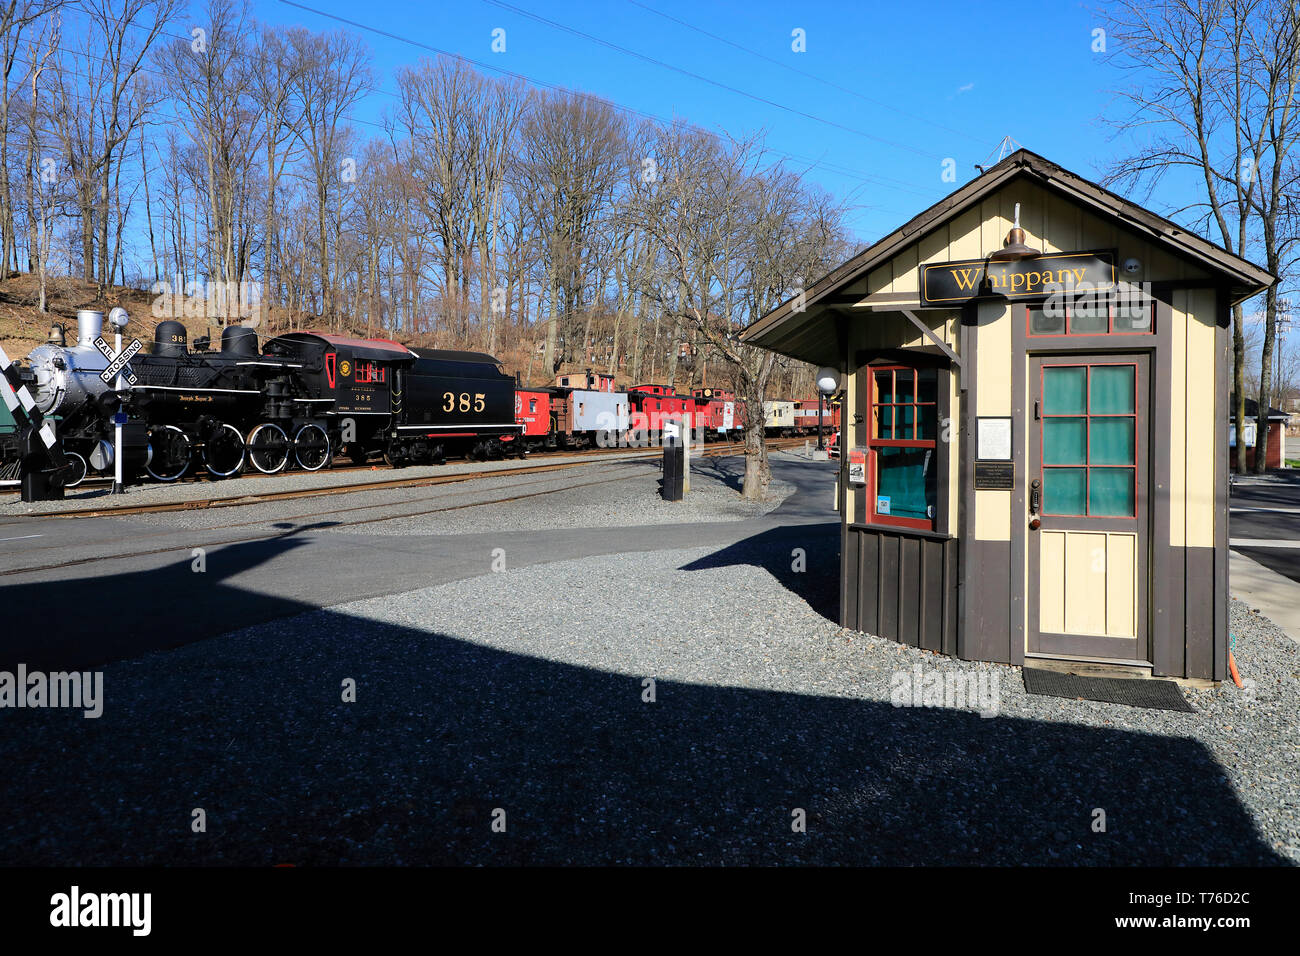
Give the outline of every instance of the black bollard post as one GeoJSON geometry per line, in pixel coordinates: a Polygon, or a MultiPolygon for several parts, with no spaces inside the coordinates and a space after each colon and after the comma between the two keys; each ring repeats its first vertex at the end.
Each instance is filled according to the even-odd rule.
{"type": "Polygon", "coordinates": [[[20,433],[20,484],[21,500],[26,503],[64,499],[63,476],[53,460],[36,426],[29,425],[23,427],[20,433]]]}
{"type": "Polygon", "coordinates": [[[684,478],[684,447],[680,440],[672,437],[665,437],[663,443],[663,478],[661,484],[661,496],[667,501],[682,501],[684,496],[683,482],[684,478]]]}

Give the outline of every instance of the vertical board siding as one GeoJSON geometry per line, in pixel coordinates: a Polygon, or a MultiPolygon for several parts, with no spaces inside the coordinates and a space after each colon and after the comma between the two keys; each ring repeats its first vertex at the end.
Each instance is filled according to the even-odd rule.
{"type": "Polygon", "coordinates": [[[958,545],[957,539],[924,537],[882,529],[849,527],[848,535],[846,579],[857,582],[857,594],[845,596],[843,626],[914,646],[951,654],[956,652],[957,565],[958,545]]]}
{"type": "Polygon", "coordinates": [[[1021,202],[1021,224],[1026,232],[1028,245],[1045,253],[1117,250],[1119,262],[1132,255],[1145,265],[1137,281],[1153,277],[1178,280],[1208,276],[1206,271],[1128,231],[1115,218],[1103,216],[1033,182],[1018,177],[957,217],[938,225],[850,287],[865,297],[878,294],[917,295],[919,264],[981,259],[1002,248],[1007,234],[1013,224],[1015,203],[1021,202]]]}

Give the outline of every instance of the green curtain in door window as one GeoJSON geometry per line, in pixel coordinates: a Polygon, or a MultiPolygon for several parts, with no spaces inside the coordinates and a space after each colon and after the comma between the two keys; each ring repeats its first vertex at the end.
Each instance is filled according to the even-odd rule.
{"type": "Polygon", "coordinates": [[[1089,462],[1094,465],[1133,465],[1135,460],[1134,429],[1134,419],[1130,417],[1117,417],[1113,418],[1093,416],[1090,420],[1089,448],[1090,452],[1089,462]]]}
{"type": "Polygon", "coordinates": [[[1087,370],[1085,366],[1053,366],[1043,368],[1043,413],[1047,415],[1068,415],[1083,414],[1087,413],[1086,394],[1087,370]]]}
{"type": "Polygon", "coordinates": [[[1052,417],[1043,419],[1043,462],[1050,465],[1087,464],[1087,419],[1083,417],[1052,417]]]}
{"type": "Polygon", "coordinates": [[[1087,468],[1045,468],[1043,472],[1043,513],[1057,515],[1087,515],[1087,468]]]}
{"type": "Polygon", "coordinates": [[[1134,394],[1135,368],[1131,365],[1112,365],[1110,366],[1093,366],[1091,374],[1091,391],[1089,411],[1093,414],[1134,414],[1134,394]]]}
{"type": "Polygon", "coordinates": [[[1134,468],[1111,468],[1105,467],[1089,469],[1089,514],[1096,516],[1132,517],[1135,513],[1134,468]]]}

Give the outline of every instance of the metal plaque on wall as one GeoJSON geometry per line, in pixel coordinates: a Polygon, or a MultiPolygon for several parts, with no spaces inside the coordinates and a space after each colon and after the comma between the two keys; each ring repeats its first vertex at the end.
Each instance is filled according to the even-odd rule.
{"type": "Polygon", "coordinates": [[[1014,488],[1014,463],[1010,461],[994,460],[976,460],[974,464],[974,489],[979,490],[1010,490],[1014,488]]]}

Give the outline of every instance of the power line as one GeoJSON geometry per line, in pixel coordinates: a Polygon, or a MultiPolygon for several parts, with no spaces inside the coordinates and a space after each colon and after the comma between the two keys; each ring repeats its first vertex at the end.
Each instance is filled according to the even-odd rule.
{"type": "MultiPolygon", "coordinates": [[[[280,2],[360,29],[396,40],[540,87],[565,92],[601,103],[617,111],[642,117],[666,125],[679,126],[709,133],[697,125],[678,120],[668,121],[657,115],[621,105],[602,97],[572,90],[448,51],[289,0],[280,2]]],[[[847,166],[768,147],[768,151],[789,160],[811,164],[815,168],[846,178],[855,179],[864,184],[877,184],[929,199],[932,194],[916,189],[911,183],[878,174],[868,173],[847,166]]],[[[400,100],[401,94],[376,85],[366,88],[368,92],[400,100]]],[[[388,132],[390,128],[383,123],[351,117],[349,121],[388,132]]],[[[189,44],[194,36],[173,33],[163,30],[158,35],[189,44]]],[[[156,110],[161,117],[183,123],[193,121],[156,110]]],[[[142,66],[138,70],[170,79],[170,74],[142,66]]],[[[124,26],[139,30],[151,29],[135,22],[124,22],[124,26]]],[[[71,50],[72,53],[89,56],[89,51],[71,50]]],[[[250,60],[249,54],[233,54],[238,58],[250,60]]],[[[904,215],[896,211],[876,207],[897,215],[904,215]]],[[[88,79],[88,75],[68,71],[88,79]]]]}
{"type": "Polygon", "coordinates": [[[913,146],[886,138],[761,96],[712,78],[666,62],[531,12],[501,0],[481,0],[486,3],[606,47],[615,51],[680,74],[754,101],[813,121],[834,128],[870,139],[874,141],[929,158],[932,154],[913,146]]]}
{"type": "MultiPolygon", "coordinates": [[[[569,89],[558,84],[551,83],[477,59],[443,49],[413,38],[401,35],[291,0],[278,0],[283,4],[380,36],[465,63],[542,88],[565,93],[601,104],[618,112],[634,115],[666,125],[683,127],[713,135],[696,124],[680,120],[668,121],[654,114],[616,103],[604,97],[569,89]]],[[[823,168],[862,180],[892,187],[931,199],[930,194],[918,190],[910,184],[891,180],[887,177],[859,171],[771,148],[770,152],[796,161],[817,163],[823,168]]]]}
{"type": "Polygon", "coordinates": [[[982,137],[946,126],[919,114],[913,113],[883,101],[869,97],[857,90],[847,87],[716,34],[636,0],[626,1],[648,12],[712,39],[782,68],[815,81],[861,100],[911,119],[926,123],[940,130],[981,143],[985,141],[982,137]]]}

